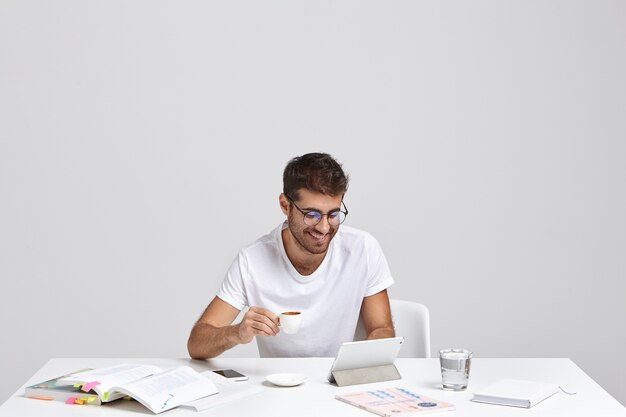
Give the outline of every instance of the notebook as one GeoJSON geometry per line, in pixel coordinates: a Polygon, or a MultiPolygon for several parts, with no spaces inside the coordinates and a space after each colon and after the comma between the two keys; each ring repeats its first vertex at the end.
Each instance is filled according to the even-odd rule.
{"type": "Polygon", "coordinates": [[[517,407],[529,408],[557,393],[560,389],[558,385],[549,383],[532,381],[507,379],[503,379],[489,386],[474,393],[472,401],[484,403],[517,407]]]}
{"type": "Polygon", "coordinates": [[[453,411],[456,407],[452,404],[448,403],[424,396],[411,389],[399,387],[391,388],[372,389],[365,391],[354,392],[345,394],[336,395],[336,399],[384,417],[413,417],[435,412],[453,411]]]}

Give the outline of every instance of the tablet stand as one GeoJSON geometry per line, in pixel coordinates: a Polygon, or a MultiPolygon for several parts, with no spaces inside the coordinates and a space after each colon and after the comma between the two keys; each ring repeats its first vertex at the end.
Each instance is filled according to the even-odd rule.
{"type": "Polygon", "coordinates": [[[401,379],[401,375],[393,363],[389,365],[375,366],[371,367],[350,369],[347,370],[333,371],[332,375],[338,387],[361,384],[380,382],[401,379]]]}

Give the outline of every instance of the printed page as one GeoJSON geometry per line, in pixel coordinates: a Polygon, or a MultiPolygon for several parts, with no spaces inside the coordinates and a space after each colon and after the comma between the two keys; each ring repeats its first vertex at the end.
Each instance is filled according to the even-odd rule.
{"type": "Polygon", "coordinates": [[[115,394],[128,395],[140,402],[156,414],[162,412],[191,401],[217,393],[218,391],[215,384],[188,366],[183,366],[166,371],[159,374],[120,386],[111,389],[111,394],[115,394]]]}
{"type": "Polygon", "coordinates": [[[228,403],[241,400],[243,398],[266,391],[264,387],[258,384],[253,385],[249,382],[234,382],[211,371],[206,371],[201,374],[206,378],[214,382],[220,392],[182,405],[182,407],[194,409],[196,411],[201,411],[228,403]]]}
{"type": "Polygon", "coordinates": [[[123,395],[109,395],[109,392],[112,387],[138,380],[157,373],[162,372],[161,368],[151,365],[129,364],[121,364],[80,373],[60,379],[57,385],[68,385],[81,384],[88,392],[91,388],[96,392],[104,402],[111,401],[123,397],[123,395]]]}

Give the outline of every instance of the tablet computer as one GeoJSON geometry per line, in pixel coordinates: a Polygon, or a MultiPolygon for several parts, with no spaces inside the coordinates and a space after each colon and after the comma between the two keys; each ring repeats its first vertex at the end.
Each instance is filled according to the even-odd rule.
{"type": "Polygon", "coordinates": [[[327,378],[330,383],[335,382],[332,372],[351,369],[364,368],[387,365],[392,365],[397,357],[404,341],[404,337],[395,337],[393,338],[377,339],[343,343],[340,347],[327,378]]]}

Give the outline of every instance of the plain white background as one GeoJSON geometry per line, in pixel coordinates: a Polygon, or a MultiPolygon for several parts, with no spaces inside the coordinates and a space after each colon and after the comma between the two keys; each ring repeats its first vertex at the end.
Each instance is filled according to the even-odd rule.
{"type": "Polygon", "coordinates": [[[51,357],[185,357],[189,329],[214,294],[238,249],[275,227],[283,218],[278,206],[282,169],[290,157],[313,151],[333,153],[351,176],[348,224],[370,231],[382,244],[397,282],[390,296],[421,302],[431,309],[433,351],[451,346],[473,349],[477,357],[569,357],[622,403],[626,403],[625,326],[626,224],[626,2],[620,1],[278,1],[0,1],[0,315],[2,334],[0,400],[5,399],[51,357]]]}

